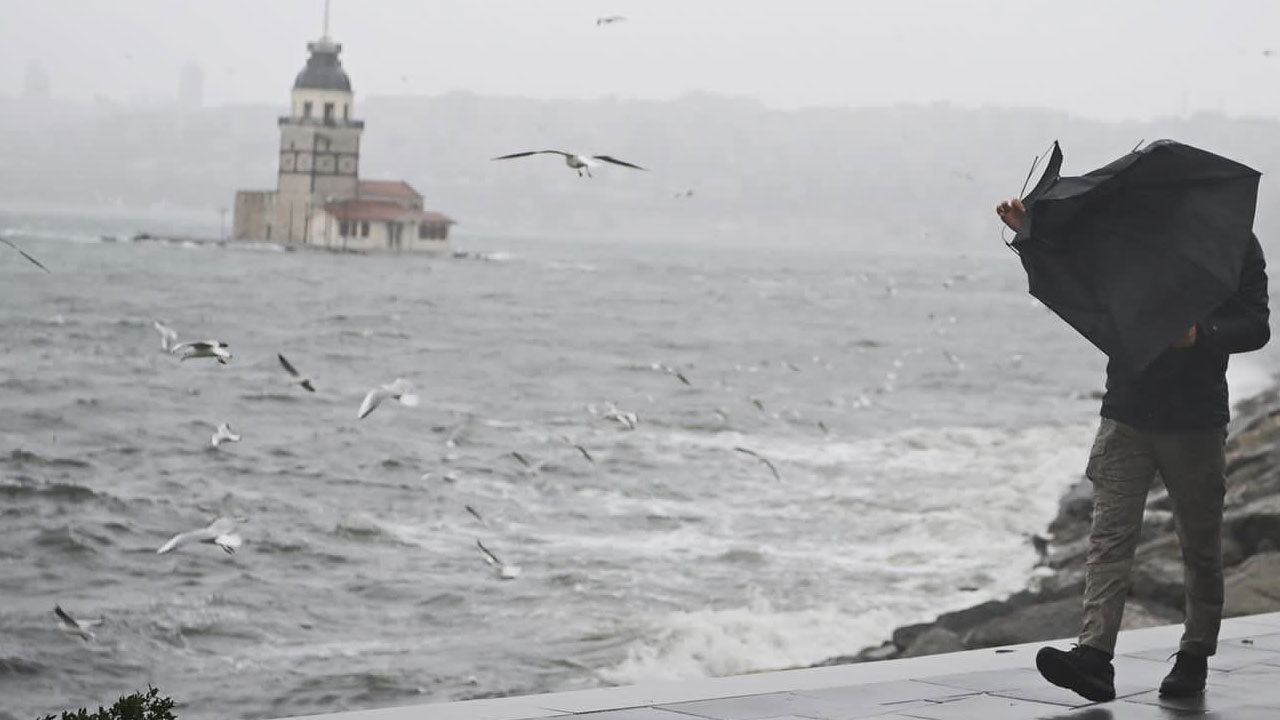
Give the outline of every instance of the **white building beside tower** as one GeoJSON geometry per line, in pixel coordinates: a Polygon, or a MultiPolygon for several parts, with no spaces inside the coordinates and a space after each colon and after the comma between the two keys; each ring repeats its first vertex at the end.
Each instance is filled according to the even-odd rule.
{"type": "Polygon", "coordinates": [[[241,190],[236,193],[233,231],[235,239],[338,249],[448,251],[448,230],[455,222],[443,214],[425,210],[422,197],[406,181],[364,181],[359,178],[360,141],[365,124],[356,118],[353,87],[338,58],[342,48],[329,37],[326,2],[325,32],[317,42],[308,43],[309,59],[294,81],[289,115],[278,118],[280,134],[277,187],[274,191],[241,190]]]}

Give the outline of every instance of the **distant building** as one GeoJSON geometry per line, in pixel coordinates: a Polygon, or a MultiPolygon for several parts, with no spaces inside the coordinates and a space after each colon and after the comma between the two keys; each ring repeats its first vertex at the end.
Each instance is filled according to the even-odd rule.
{"type": "Polygon", "coordinates": [[[203,106],[204,78],[204,72],[200,65],[191,60],[183,65],[180,73],[178,98],[180,106],[187,109],[194,109],[203,106]]]}
{"type": "Polygon", "coordinates": [[[338,58],[342,46],[330,39],[327,30],[319,40],[308,44],[309,60],[294,81],[290,115],[279,117],[280,142],[276,191],[240,191],[236,194],[233,230],[236,239],[269,241],[337,249],[448,250],[448,231],[455,222],[442,214],[423,210],[423,197],[404,181],[371,181],[358,178],[360,141],[365,123],[355,118],[354,93],[338,58]]]}

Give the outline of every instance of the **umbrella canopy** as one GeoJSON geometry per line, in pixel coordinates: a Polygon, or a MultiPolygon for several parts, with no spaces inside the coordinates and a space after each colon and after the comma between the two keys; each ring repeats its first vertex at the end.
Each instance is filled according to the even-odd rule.
{"type": "Polygon", "coordinates": [[[1011,244],[1028,274],[1030,292],[1113,359],[1139,372],[1188,330],[1236,292],[1245,250],[1251,241],[1260,173],[1242,164],[1178,142],[1161,139],[1080,177],[1060,177],[1062,154],[1056,141],[1044,175],[1023,201],[1028,211],[1011,244]]]}

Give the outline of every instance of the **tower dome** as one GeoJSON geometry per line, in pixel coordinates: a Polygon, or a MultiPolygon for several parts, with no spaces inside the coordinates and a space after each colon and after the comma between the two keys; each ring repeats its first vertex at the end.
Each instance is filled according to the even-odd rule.
{"type": "Polygon", "coordinates": [[[341,64],[338,56],[341,51],[341,45],[325,37],[318,41],[309,43],[307,47],[311,54],[305,66],[298,74],[293,85],[294,90],[306,89],[351,92],[351,83],[341,64]]]}

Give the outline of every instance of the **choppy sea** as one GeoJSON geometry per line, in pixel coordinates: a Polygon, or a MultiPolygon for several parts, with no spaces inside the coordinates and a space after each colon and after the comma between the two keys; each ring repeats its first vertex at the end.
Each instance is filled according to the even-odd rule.
{"type": "MultiPolygon", "coordinates": [[[[0,213],[0,232],[53,269],[47,275],[0,246],[0,718],[26,720],[44,712],[104,704],[151,683],[177,700],[183,719],[262,718],[720,675],[801,666],[883,642],[894,627],[1022,589],[1036,560],[1028,535],[1045,530],[1063,490],[1080,476],[1095,423],[1105,358],[1030,297],[1017,258],[994,239],[990,253],[931,253],[861,241],[855,248],[731,247],[545,239],[462,238],[467,258],[336,254],[126,241],[139,222],[85,215],[0,213]],[[170,536],[222,516],[240,517],[244,545],[232,556],[208,544],[155,553],[170,536]],[[161,352],[156,319],[188,338],[229,342],[232,363],[177,359],[161,352]],[[420,406],[383,405],[362,421],[355,414],[366,390],[402,376],[417,385],[420,406]],[[90,642],[60,632],[54,604],[81,618],[102,620],[90,642]],[[516,581],[496,578],[475,541],[524,571],[516,581]],[[288,382],[277,352],[314,380],[314,395],[288,382]],[[214,450],[209,436],[224,421],[244,439],[214,450]],[[634,430],[604,418],[610,403],[639,417],[634,430]]],[[[1233,393],[1240,398],[1268,384],[1266,352],[1233,361],[1233,393]]]]}

